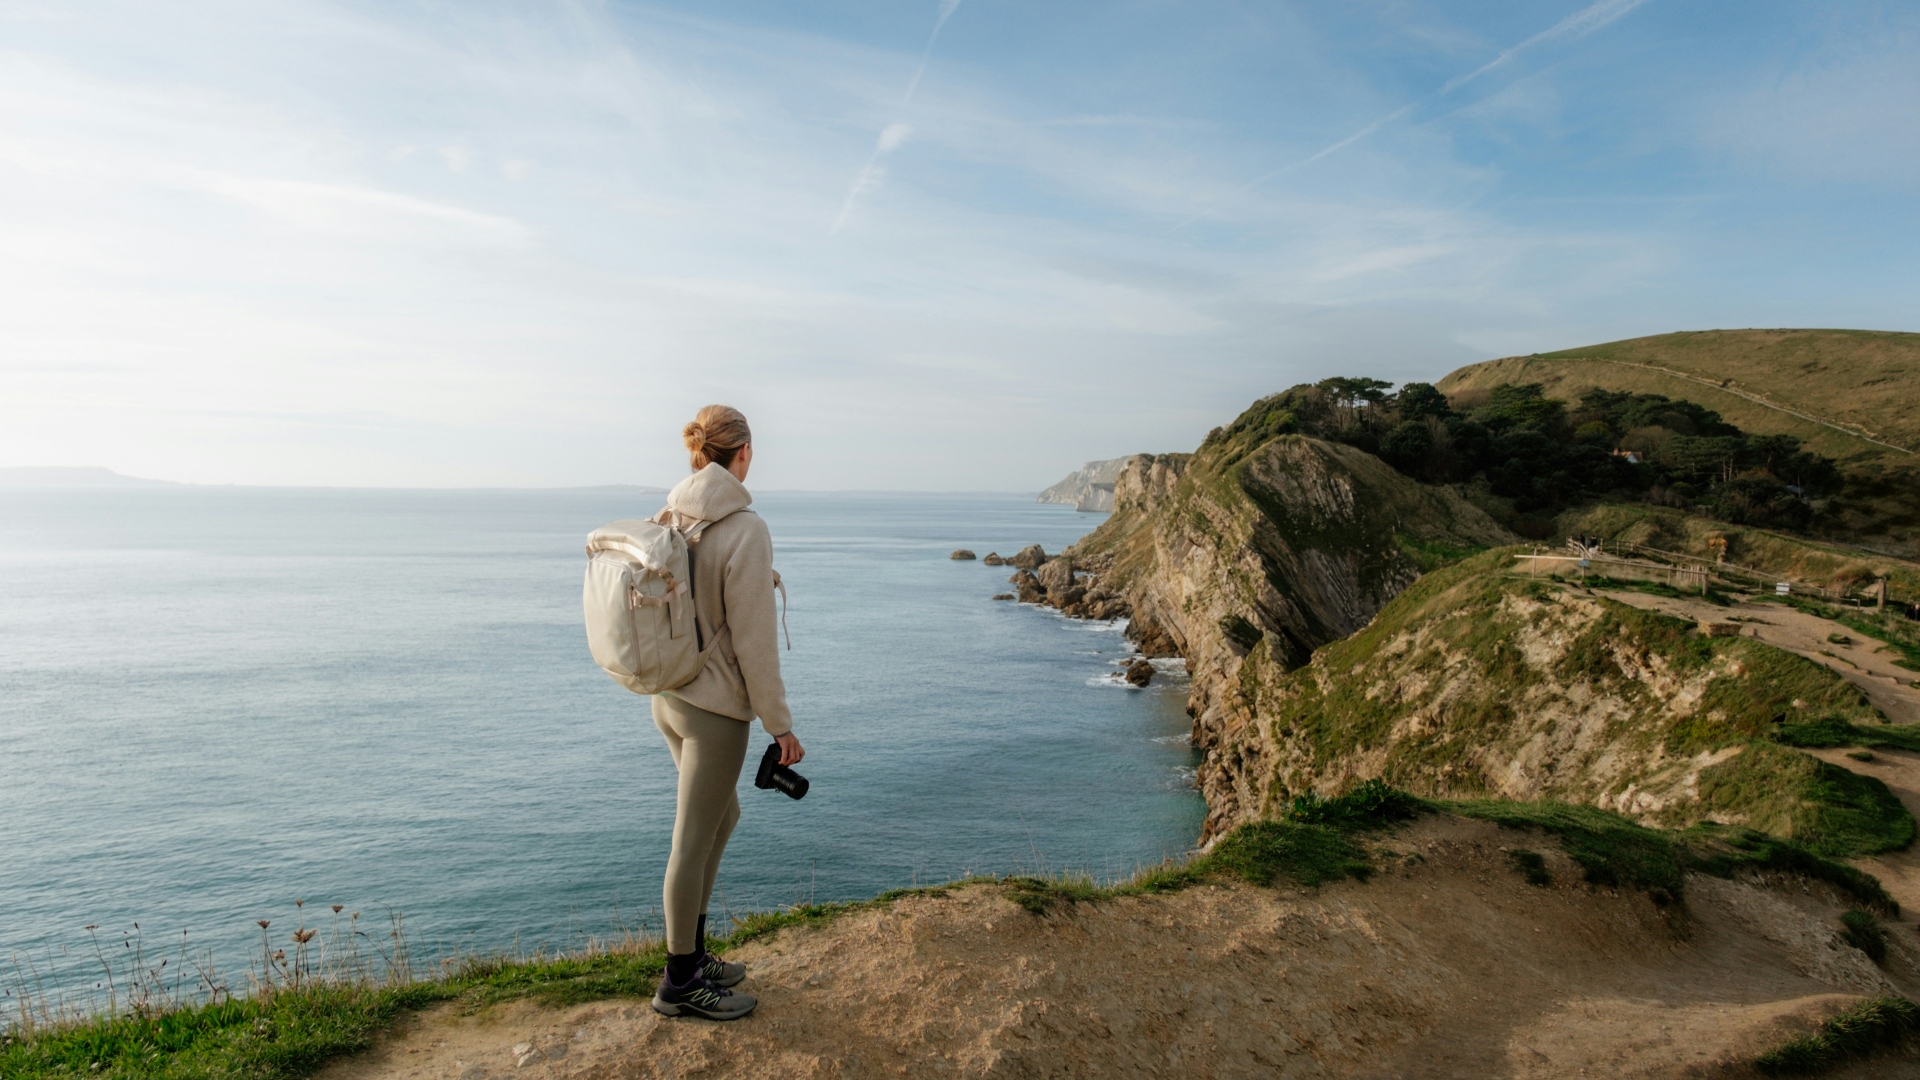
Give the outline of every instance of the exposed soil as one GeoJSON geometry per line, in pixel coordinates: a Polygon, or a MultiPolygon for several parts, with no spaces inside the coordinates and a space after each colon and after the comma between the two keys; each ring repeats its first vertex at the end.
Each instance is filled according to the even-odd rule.
{"type": "Polygon", "coordinates": [[[1895,664],[1896,653],[1883,643],[1834,622],[1780,604],[1739,601],[1725,608],[1700,600],[1653,596],[1639,592],[1610,590],[1602,593],[1609,599],[1693,621],[1739,622],[1742,633],[1826,666],[1860,689],[1892,723],[1920,724],[1920,674],[1895,664]],[[1828,640],[1831,634],[1851,639],[1852,644],[1837,644],[1828,640]]]}
{"type": "MultiPolygon", "coordinates": [[[[388,1078],[579,1077],[1157,1076],[1232,1077],[1657,1077],[1749,1075],[1753,1056],[1863,996],[1914,992],[1920,981],[1920,934],[1896,928],[1884,970],[1836,937],[1841,897],[1795,879],[1736,881],[1690,878],[1684,907],[1657,908],[1644,894],[1592,888],[1546,836],[1451,818],[1427,818],[1379,838],[1375,879],[1308,890],[1213,886],[1027,914],[990,885],[904,900],[813,928],[794,928],[736,951],[762,1004],[756,1015],[730,1024],[658,1018],[643,1001],[613,1001],[557,1011],[522,1003],[464,1017],[448,1008],[414,1018],[369,1053],[327,1069],[328,1080],[388,1078]],[[1554,881],[1531,887],[1514,868],[1510,848],[1541,851],[1554,881]]],[[[1920,1078],[1920,1059],[1881,1057],[1839,1075],[1920,1078]]]]}
{"type": "MultiPolygon", "coordinates": [[[[1920,687],[1915,686],[1916,673],[1892,663],[1892,651],[1883,644],[1834,622],[1777,604],[1740,602],[1726,608],[1700,601],[1609,591],[1604,595],[1621,602],[1691,620],[1723,622],[1739,617],[1744,633],[1827,666],[1861,690],[1894,723],[1920,723],[1920,687]],[[1850,637],[1854,644],[1841,646],[1827,640],[1833,634],[1850,637]]],[[[1868,762],[1849,757],[1848,749],[1806,750],[1827,762],[1883,781],[1915,817],[1920,819],[1920,754],[1897,750],[1873,750],[1868,762]]],[[[1920,932],[1920,850],[1910,849],[1847,861],[1879,878],[1883,886],[1902,906],[1902,922],[1920,932]]]]}

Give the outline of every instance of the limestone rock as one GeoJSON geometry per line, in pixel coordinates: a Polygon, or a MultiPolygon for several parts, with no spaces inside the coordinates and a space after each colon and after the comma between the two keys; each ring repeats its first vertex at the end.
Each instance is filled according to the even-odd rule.
{"type": "Polygon", "coordinates": [[[1063,589],[1073,585],[1075,573],[1072,560],[1064,557],[1057,557],[1042,564],[1035,573],[1040,584],[1050,589],[1063,589]]]}
{"type": "Polygon", "coordinates": [[[1144,658],[1138,658],[1128,665],[1125,671],[1125,680],[1130,684],[1137,687],[1145,687],[1151,683],[1155,671],[1151,662],[1144,658]]]}
{"type": "Polygon", "coordinates": [[[1024,603],[1040,604],[1045,602],[1047,597],[1046,591],[1035,581],[1030,580],[1021,584],[1018,591],[1019,600],[1024,603]]]}
{"type": "Polygon", "coordinates": [[[982,561],[984,565],[993,566],[997,566],[1004,565],[1007,560],[995,552],[990,552],[982,561]]]}
{"type": "Polygon", "coordinates": [[[973,560],[977,557],[974,552],[964,548],[953,551],[949,557],[953,560],[973,560]]]}
{"type": "Polygon", "coordinates": [[[1009,564],[1029,570],[1036,569],[1048,560],[1048,556],[1041,545],[1034,544],[1025,548],[1014,556],[1007,560],[1009,564]]]}
{"type": "Polygon", "coordinates": [[[1012,601],[1017,599],[1016,594],[1010,593],[995,594],[991,599],[997,601],[1012,601]]]}
{"type": "Polygon", "coordinates": [[[1284,400],[1264,400],[1191,454],[1140,455],[1115,479],[1115,510],[1099,528],[1061,554],[1095,579],[1072,614],[1130,617],[1128,635],[1147,657],[1182,656],[1193,679],[1189,693],[1194,745],[1203,752],[1197,783],[1209,805],[1202,841],[1258,816],[1268,789],[1276,783],[1295,790],[1308,766],[1278,760],[1259,744],[1270,702],[1245,697],[1241,668],[1251,663],[1280,674],[1306,665],[1316,649],[1356,632],[1421,575],[1423,566],[1409,551],[1431,544],[1470,549],[1513,543],[1515,537],[1453,490],[1420,484],[1358,448],[1288,432],[1284,400]],[[1124,599],[1094,603],[1095,586],[1124,599]]]}
{"type": "Polygon", "coordinates": [[[1078,603],[1084,598],[1086,590],[1082,586],[1070,585],[1063,587],[1052,587],[1047,590],[1047,599],[1050,604],[1064,610],[1070,606],[1078,603]]]}
{"type": "Polygon", "coordinates": [[[1134,458],[1128,457],[1084,463],[1083,467],[1041,493],[1036,501],[1043,503],[1074,505],[1077,509],[1104,512],[1111,509],[1113,483],[1121,472],[1134,458]],[[1101,488],[1105,489],[1106,505],[1101,506],[1098,493],[1101,488]]]}
{"type": "Polygon", "coordinates": [[[1158,658],[1179,656],[1183,655],[1178,642],[1166,629],[1149,616],[1136,616],[1127,627],[1126,636],[1146,657],[1158,658]]]}

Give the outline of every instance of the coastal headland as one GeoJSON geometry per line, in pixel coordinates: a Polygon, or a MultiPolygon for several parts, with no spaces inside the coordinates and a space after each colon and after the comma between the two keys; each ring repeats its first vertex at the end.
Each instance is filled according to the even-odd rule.
{"type": "MultiPolygon", "coordinates": [[[[658,943],[627,942],[587,957],[470,964],[406,998],[367,988],[361,1021],[303,1055],[243,1054],[301,1026],[256,1006],[227,1061],[265,1061],[256,1074],[339,1077],[644,1076],[1920,1076],[1920,867],[1912,854],[1920,799],[1920,544],[1902,408],[1920,389],[1920,335],[1740,330],[1656,338],[1472,366],[1429,385],[1336,378],[1263,397],[1190,451],[1118,458],[1110,517],[1072,547],[954,561],[955,573],[984,573],[981,590],[1083,619],[1122,620],[1143,658],[1184,663],[1206,820],[1193,858],[1109,883],[1064,876],[981,879],[751,917],[738,927],[728,955],[748,963],[761,1011],[729,1025],[659,1019],[643,1000],[659,970],[658,943]],[[1781,365],[1811,365],[1822,379],[1796,379],[1781,365]]],[[[10,1064],[75,1033],[51,1032],[0,1054],[10,1064]]],[[[1068,477],[1076,502],[1104,479],[1068,477]]]]}

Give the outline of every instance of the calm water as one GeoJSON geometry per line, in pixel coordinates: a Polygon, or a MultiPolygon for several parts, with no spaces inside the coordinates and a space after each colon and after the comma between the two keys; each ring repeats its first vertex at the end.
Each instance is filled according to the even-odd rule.
{"type": "MultiPolygon", "coordinates": [[[[297,926],[293,901],[403,910],[416,950],[431,955],[573,942],[623,926],[654,926],[672,819],[674,772],[645,700],[617,686],[589,660],[580,623],[581,543],[595,525],[656,510],[661,497],[614,492],[401,492],[190,488],[122,491],[0,491],[0,963],[29,956],[69,991],[95,982],[84,925],[115,939],[137,921],[151,943],[189,932],[233,973],[259,939],[256,918],[297,926]]],[[[1183,681],[1132,692],[1105,678],[1128,649],[1116,629],[992,600],[1007,572],[945,557],[956,546],[1007,553],[1033,541],[1057,551],[1098,519],[1012,497],[773,494],[758,496],[791,597],[792,650],[782,657],[813,792],[799,804],[741,781],[743,815],[722,870],[716,905],[735,912],[848,897],[970,873],[1067,868],[1114,876],[1189,848],[1204,814],[1190,777],[1183,681]]],[[[756,724],[749,763],[768,741],[756,724]]]]}

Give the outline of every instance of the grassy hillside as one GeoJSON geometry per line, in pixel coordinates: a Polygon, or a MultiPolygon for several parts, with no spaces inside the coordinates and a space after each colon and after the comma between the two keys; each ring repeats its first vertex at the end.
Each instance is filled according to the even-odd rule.
{"type": "Polygon", "coordinates": [[[1710,820],[1756,828],[1837,856],[1904,847],[1914,836],[1914,821],[1884,786],[1780,745],[1779,731],[1809,724],[1884,725],[1884,719],[1858,690],[1825,668],[1753,639],[1699,637],[1688,623],[1616,603],[1570,585],[1511,574],[1511,551],[1488,552],[1426,576],[1384,608],[1366,629],[1320,650],[1306,668],[1291,669],[1256,646],[1238,673],[1230,768],[1247,818],[1269,815],[1302,791],[1336,791],[1370,776],[1428,796],[1561,800],[1600,807],[1669,827],[1710,820]]]}
{"type": "Polygon", "coordinates": [[[1483,363],[1459,369],[1436,385],[1448,394],[1505,383],[1542,382],[1552,396],[1574,401],[1589,388],[1656,393],[1701,403],[1748,432],[1798,435],[1813,449],[1841,460],[1875,458],[1912,463],[1920,446],[1920,413],[1911,406],[1920,394],[1920,333],[1831,330],[1719,330],[1667,334],[1483,363]]]}
{"type": "Polygon", "coordinates": [[[1920,334],[1845,330],[1719,330],[1659,335],[1542,354],[1489,361],[1455,370],[1436,385],[1459,405],[1470,406],[1498,385],[1539,383],[1548,396],[1573,403],[1593,389],[1664,395],[1710,408],[1741,429],[1758,435],[1794,435],[1810,450],[1837,460],[1846,476],[1843,491],[1825,503],[1810,530],[1817,535],[1909,558],[1920,557],[1920,414],[1911,404],[1920,398],[1920,334]]]}

